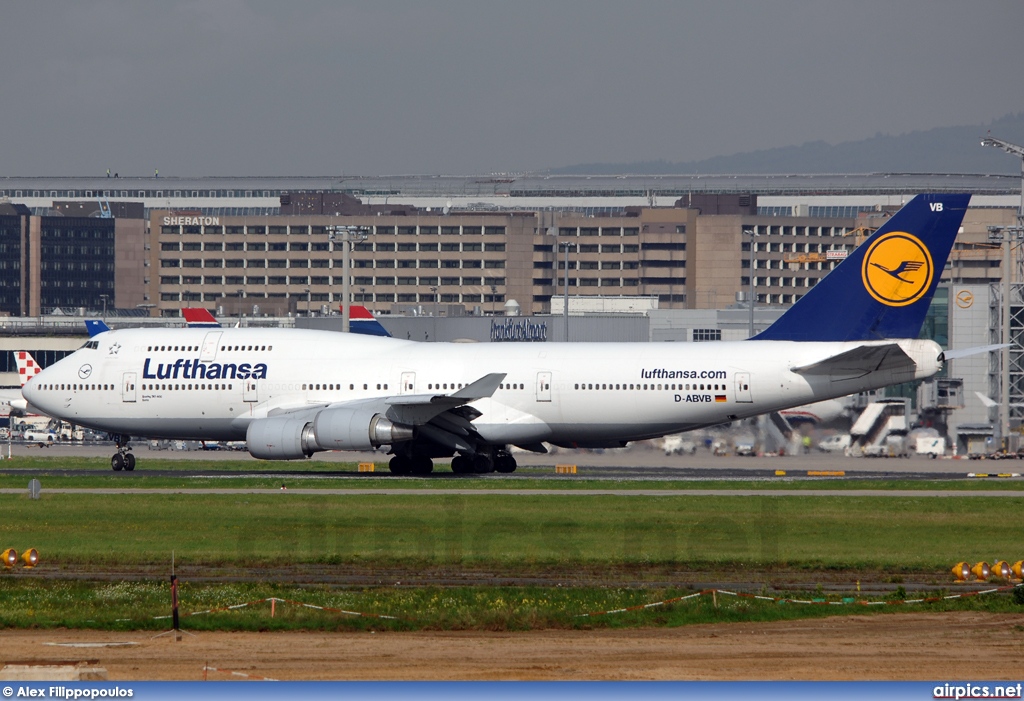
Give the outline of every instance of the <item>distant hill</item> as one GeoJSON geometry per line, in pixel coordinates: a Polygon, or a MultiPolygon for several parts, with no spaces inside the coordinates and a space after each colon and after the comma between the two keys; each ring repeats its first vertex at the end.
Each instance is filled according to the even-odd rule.
{"type": "Polygon", "coordinates": [[[1024,112],[1000,118],[987,125],[938,128],[892,136],[879,134],[868,139],[831,145],[822,141],[808,142],[802,145],[747,152],[696,161],[674,163],[662,160],[626,163],[595,163],[569,166],[546,171],[554,174],[687,174],[830,173],[861,173],[882,172],[1015,174],[1020,172],[1019,160],[995,148],[980,147],[980,138],[990,131],[993,136],[1024,146],[1024,112]]]}

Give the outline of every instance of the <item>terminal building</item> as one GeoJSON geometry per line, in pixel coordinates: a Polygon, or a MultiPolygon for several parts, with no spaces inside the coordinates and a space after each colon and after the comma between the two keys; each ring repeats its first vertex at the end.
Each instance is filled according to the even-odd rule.
{"type": "MultiPolygon", "coordinates": [[[[1001,247],[989,242],[988,227],[1014,224],[1020,179],[1005,176],[937,175],[793,176],[551,176],[498,175],[474,178],[0,178],[0,316],[0,325],[17,326],[19,320],[59,314],[81,335],[80,314],[106,315],[112,326],[129,314],[176,320],[183,306],[201,306],[248,323],[330,324],[342,301],[342,246],[331,227],[353,227],[367,237],[352,246],[350,279],[353,302],[369,307],[395,335],[422,340],[563,340],[563,320],[553,316],[568,295],[573,324],[569,340],[696,341],[747,337],[750,290],[757,303],[756,330],[802,296],[908,198],[920,191],[969,191],[975,194],[936,299],[940,343],[961,347],[989,343],[1000,323],[999,288],[1004,273],[1001,247]],[[643,313],[580,313],[588,300],[646,300],[643,313]],[[509,313],[521,315],[516,324],[494,319],[509,313]]],[[[956,360],[949,370],[963,380],[963,407],[955,409],[950,424],[990,422],[989,412],[972,393],[999,398],[998,357],[956,360]]],[[[44,365],[76,347],[80,339],[48,333],[28,343],[44,365]]],[[[0,363],[0,384],[12,384],[10,353],[0,363]]],[[[1010,397],[1024,402],[1024,381],[1016,373],[1010,397]]],[[[1016,355],[1010,367],[1024,366],[1016,355]]]]}

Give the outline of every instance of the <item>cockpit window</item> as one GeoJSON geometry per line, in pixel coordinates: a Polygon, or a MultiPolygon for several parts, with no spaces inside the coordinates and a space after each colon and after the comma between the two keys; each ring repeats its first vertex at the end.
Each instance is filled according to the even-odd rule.
{"type": "Polygon", "coordinates": [[[98,341],[94,340],[85,343],[80,349],[98,349],[98,341]]]}

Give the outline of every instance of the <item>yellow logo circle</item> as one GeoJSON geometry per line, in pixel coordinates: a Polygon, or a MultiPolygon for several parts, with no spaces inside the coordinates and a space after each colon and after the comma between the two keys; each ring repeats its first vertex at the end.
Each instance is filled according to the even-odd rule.
{"type": "Polygon", "coordinates": [[[873,298],[885,305],[895,307],[907,306],[921,299],[930,287],[934,273],[934,265],[928,249],[917,237],[905,232],[889,232],[873,242],[864,256],[862,267],[862,278],[866,289],[873,298]]]}
{"type": "Polygon", "coordinates": [[[973,304],[974,298],[973,293],[968,290],[962,290],[956,294],[956,301],[958,306],[965,309],[970,308],[973,304]]]}

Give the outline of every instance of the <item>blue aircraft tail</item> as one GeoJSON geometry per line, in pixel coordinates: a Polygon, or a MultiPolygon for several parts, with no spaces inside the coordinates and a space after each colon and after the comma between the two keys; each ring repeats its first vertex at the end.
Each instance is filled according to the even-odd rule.
{"type": "Polygon", "coordinates": [[[99,334],[110,330],[103,320],[87,319],[85,321],[85,325],[90,338],[99,334]]]}
{"type": "Polygon", "coordinates": [[[892,338],[917,338],[970,200],[970,194],[921,194],[911,200],[766,330],[753,338],[760,340],[831,341],[874,340],[892,338]]]}

